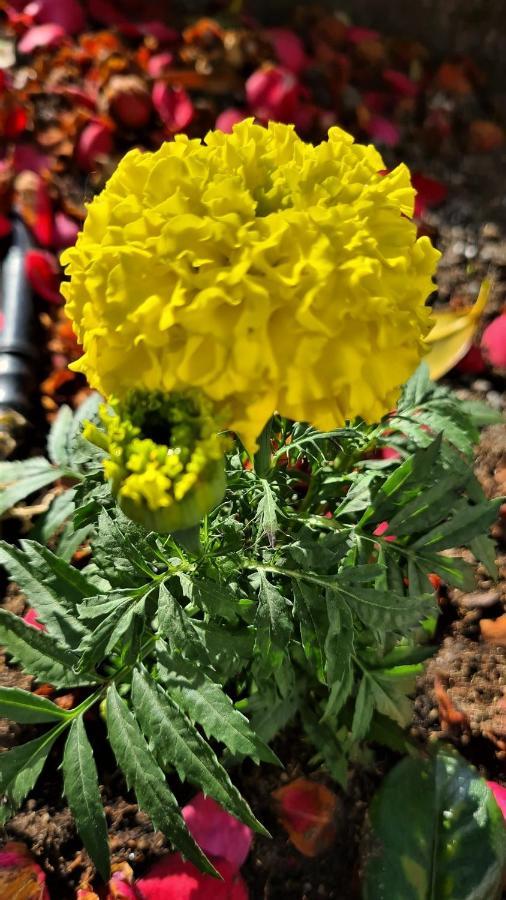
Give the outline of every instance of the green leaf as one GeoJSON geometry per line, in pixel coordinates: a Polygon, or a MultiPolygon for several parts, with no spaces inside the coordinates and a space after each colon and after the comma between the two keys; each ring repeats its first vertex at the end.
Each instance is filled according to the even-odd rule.
{"type": "Polygon", "coordinates": [[[28,793],[33,789],[45,763],[48,755],[56,739],[67,726],[67,722],[63,722],[54,728],[37,738],[0,754],[0,795],[3,801],[0,805],[0,824],[4,824],[17,810],[28,793]]]}
{"type": "Polygon", "coordinates": [[[476,427],[482,428],[490,425],[504,423],[504,413],[494,409],[486,402],[478,400],[465,400],[460,402],[460,408],[463,413],[470,418],[476,427]]]}
{"type": "Polygon", "coordinates": [[[77,599],[82,599],[83,594],[76,590],[75,585],[85,581],[78,571],[40,545],[25,540],[22,551],[5,542],[0,542],[0,564],[4,565],[10,575],[25,594],[52,636],[73,648],[79,644],[86,633],[74,614],[77,599]]]}
{"type": "Polygon", "coordinates": [[[169,589],[166,583],[161,583],[158,594],[158,613],[159,629],[162,635],[166,638],[172,653],[183,653],[184,656],[201,661],[206,665],[210,665],[210,661],[204,644],[191,619],[169,589]]]}
{"type": "Polygon", "coordinates": [[[276,534],[278,527],[278,507],[274,493],[270,484],[265,478],[260,478],[259,483],[262,491],[262,495],[257,507],[256,518],[258,522],[258,529],[256,542],[259,543],[265,535],[271,547],[275,547],[276,538],[276,534]]]}
{"type": "Polygon", "coordinates": [[[408,758],[401,761],[386,777],[371,806],[370,815],[372,838],[365,860],[362,900],[377,900],[381,897],[390,900],[500,900],[505,871],[506,835],[503,817],[486,784],[463,758],[444,748],[428,759],[408,758]]]}
{"type": "Polygon", "coordinates": [[[66,742],[63,759],[64,792],[83,843],[103,880],[108,881],[110,870],[107,827],[98,782],[98,776],[92,749],[88,740],[82,716],[73,720],[66,742]]]}
{"type": "Polygon", "coordinates": [[[89,683],[89,676],[82,677],[76,674],[73,669],[78,659],[71,650],[61,644],[53,637],[29,625],[25,624],[21,618],[4,609],[0,609],[0,643],[5,649],[21,666],[25,671],[32,675],[40,682],[45,681],[57,687],[73,687],[89,683]]]}
{"type": "Polygon", "coordinates": [[[64,404],[59,410],[49,432],[47,445],[48,455],[50,459],[55,465],[68,466],[70,462],[69,457],[68,443],[71,433],[73,421],[73,414],[71,408],[64,404]]]}
{"type": "Polygon", "coordinates": [[[399,409],[404,410],[417,407],[423,402],[430,391],[431,387],[430,373],[428,365],[423,361],[414,373],[404,386],[401,399],[399,403],[399,409]]]}
{"type": "MultiPolygon", "coordinates": [[[[412,709],[410,701],[402,690],[412,690],[413,671],[409,672],[409,681],[406,685],[407,672],[398,673],[397,679],[388,674],[384,676],[376,672],[367,672],[375,708],[381,713],[396,722],[402,727],[406,727],[410,722],[412,715],[412,709]],[[405,680],[403,685],[402,676],[405,680]]],[[[413,667],[397,667],[401,669],[410,669],[413,667]]]]}
{"type": "Polygon", "coordinates": [[[347,605],[336,603],[336,597],[329,592],[327,598],[327,607],[329,622],[329,629],[325,643],[325,652],[327,681],[330,691],[323,719],[325,721],[336,715],[345,703],[353,688],[354,676],[352,661],[352,655],[354,647],[354,633],[352,616],[347,605]]]}
{"type": "Polygon", "coordinates": [[[250,580],[258,592],[258,598],[257,609],[254,622],[255,634],[255,650],[264,662],[269,661],[274,669],[281,664],[285,650],[292,632],[292,620],[290,604],[286,597],[273,585],[269,582],[264,572],[260,570],[251,576],[250,580]]]}
{"type": "Polygon", "coordinates": [[[106,708],[107,712],[107,724],[110,743],[117,761],[124,774],[129,787],[134,789],[139,807],[149,815],[155,829],[160,830],[184,856],[204,871],[213,875],[217,874],[213,866],[194,841],[187,829],[176,800],[166,784],[165,777],[155,760],[145,740],[135,719],[124,700],[121,699],[114,685],[108,688],[106,708]]]}
{"type": "Polygon", "coordinates": [[[31,531],[32,538],[47,543],[50,539],[66,521],[71,519],[75,508],[75,488],[70,488],[57,495],[46,513],[38,519],[31,531]]]}
{"type": "Polygon", "coordinates": [[[164,771],[173,766],[182,780],[187,779],[195,786],[214,799],[234,816],[261,833],[268,834],[255,817],[246,802],[231,782],[227,772],[219,762],[213,750],[174,702],[148,675],[134,670],[132,685],[132,699],[134,711],[145,737],[149,740],[158,763],[164,771]]]}
{"type": "Polygon", "coordinates": [[[490,577],[494,579],[498,577],[498,569],[496,563],[496,555],[497,549],[493,540],[487,534],[481,534],[473,538],[470,542],[470,548],[476,559],[482,563],[490,577]]]}
{"type": "Polygon", "coordinates": [[[35,466],[28,467],[26,475],[21,475],[20,480],[4,488],[0,492],[0,516],[9,510],[16,504],[55,481],[59,478],[66,474],[64,469],[52,466],[47,460],[41,459],[36,470],[35,466]],[[34,474],[28,474],[31,470],[34,474]]]}
{"type": "Polygon", "coordinates": [[[106,596],[95,598],[81,608],[80,613],[82,618],[90,621],[101,619],[93,631],[89,631],[80,646],[81,656],[79,662],[79,671],[87,670],[99,663],[110,653],[119,642],[126,643],[133,635],[135,619],[143,618],[146,603],[151,589],[149,585],[145,594],[140,596],[140,590],[115,591],[106,596]]]}
{"type": "Polygon", "coordinates": [[[60,721],[68,718],[71,714],[44,697],[18,688],[0,687],[0,715],[18,723],[38,723],[60,721]]]}
{"type": "Polygon", "coordinates": [[[232,702],[221,686],[209,678],[202,670],[178,656],[171,656],[161,641],[157,646],[160,666],[160,674],[168,691],[178,706],[184,710],[191,720],[200,724],[208,737],[213,737],[224,743],[232,753],[246,755],[256,760],[279,764],[277,757],[252,731],[248,721],[238,710],[234,709],[232,702]]]}
{"type": "Polygon", "coordinates": [[[307,659],[313,664],[315,673],[320,681],[324,683],[326,679],[324,673],[325,646],[329,625],[325,596],[318,581],[293,579],[294,607],[294,613],[299,622],[302,645],[307,659]]]}
{"type": "Polygon", "coordinates": [[[431,530],[412,544],[413,549],[428,550],[432,552],[464,545],[469,543],[472,538],[487,530],[496,519],[497,512],[502,502],[501,498],[494,500],[488,500],[478,504],[461,508],[447,521],[431,530]]]}
{"type": "Polygon", "coordinates": [[[370,680],[366,672],[362,678],[360,684],[355,703],[351,734],[353,741],[360,741],[366,736],[369,728],[374,710],[374,699],[370,680]]]}

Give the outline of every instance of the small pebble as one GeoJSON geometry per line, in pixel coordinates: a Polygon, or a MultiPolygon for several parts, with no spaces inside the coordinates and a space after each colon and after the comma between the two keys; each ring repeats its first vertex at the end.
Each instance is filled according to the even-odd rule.
{"type": "Polygon", "coordinates": [[[472,389],[477,392],[485,392],[489,391],[492,387],[491,382],[485,379],[476,379],[472,385],[472,389]]]}
{"type": "Polygon", "coordinates": [[[487,400],[492,408],[498,410],[502,409],[504,401],[503,399],[503,395],[497,391],[492,390],[487,392],[487,400]]]}

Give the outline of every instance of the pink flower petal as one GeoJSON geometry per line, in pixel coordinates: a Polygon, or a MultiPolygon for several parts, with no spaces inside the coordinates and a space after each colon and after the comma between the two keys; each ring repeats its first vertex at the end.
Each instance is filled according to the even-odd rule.
{"type": "Polygon", "coordinates": [[[486,360],[492,367],[500,369],[506,368],[506,313],[502,313],[487,326],[482,336],[480,345],[483,355],[486,360]]]}
{"type": "Polygon", "coordinates": [[[86,22],[83,7],[77,0],[36,0],[35,4],[30,4],[25,10],[27,13],[29,8],[34,6],[38,8],[33,14],[38,24],[45,24],[52,23],[61,26],[68,35],[77,34],[85,29],[86,22]]]}
{"type": "Polygon", "coordinates": [[[402,96],[413,97],[417,96],[419,89],[419,85],[402,72],[392,69],[385,69],[382,74],[384,79],[396,92],[402,96]]]}
{"type": "Polygon", "coordinates": [[[74,219],[62,212],[57,212],[55,216],[54,227],[54,244],[57,249],[63,249],[74,245],[79,231],[79,226],[74,219]]]}
{"type": "Polygon", "coordinates": [[[143,35],[153,37],[157,40],[159,44],[174,43],[180,40],[180,34],[174,29],[169,27],[160,21],[150,21],[137,24],[138,30],[143,35]]]}
{"type": "MultiPolygon", "coordinates": [[[[383,460],[390,459],[400,459],[400,454],[395,448],[386,446],[387,447],[381,447],[378,451],[378,458],[383,460]]],[[[384,523],[387,524],[387,528],[389,523],[384,523]]]]}
{"type": "Polygon", "coordinates": [[[176,133],[185,129],[191,123],[194,113],[194,107],[187,93],[181,88],[171,87],[162,81],[158,81],[153,85],[152,96],[153,104],[161,120],[164,124],[171,132],[176,133]]]}
{"type": "Polygon", "coordinates": [[[79,137],[75,150],[76,160],[80,168],[87,172],[93,171],[100,159],[109,155],[113,149],[113,140],[111,130],[109,127],[100,122],[91,122],[85,126],[79,137]]]}
{"type": "Polygon", "coordinates": [[[219,881],[211,876],[200,872],[192,863],[184,861],[180,854],[172,854],[163,858],[150,869],[145,876],[136,882],[136,886],[143,900],[248,900],[248,892],[244,881],[232,865],[225,860],[213,860],[213,864],[223,877],[223,881],[219,881]]]}
{"type": "Polygon", "coordinates": [[[469,349],[466,354],[455,367],[457,371],[468,374],[482,374],[486,369],[486,365],[480,347],[474,344],[469,349]]]}
{"type": "Polygon", "coordinates": [[[265,31],[266,35],[272,44],[278,60],[281,65],[293,73],[297,74],[307,66],[308,60],[302,41],[297,34],[289,29],[283,28],[272,28],[265,31]]]}
{"type": "Polygon", "coordinates": [[[396,541],[396,536],[392,535],[386,535],[385,532],[387,532],[389,527],[389,521],[383,521],[377,525],[373,533],[374,536],[384,536],[385,541],[396,541]]]}
{"type": "Polygon", "coordinates": [[[26,32],[18,43],[18,51],[23,54],[30,54],[38,48],[51,48],[57,46],[62,42],[66,35],[65,30],[59,25],[50,23],[31,27],[26,32]]]}
{"type": "Polygon", "coordinates": [[[506,818],[506,788],[494,781],[487,780],[487,784],[492,792],[496,801],[502,812],[504,817],[506,818]]]}
{"type": "Polygon", "coordinates": [[[37,895],[41,900],[51,900],[45,883],[46,877],[43,871],[33,858],[25,845],[19,842],[7,842],[0,850],[0,873],[3,872],[2,883],[7,890],[2,892],[5,898],[34,896],[33,889],[36,883],[39,887],[37,895]]]}
{"type": "Polygon", "coordinates": [[[45,300],[56,305],[62,305],[63,298],[59,291],[59,287],[61,279],[61,271],[57,260],[55,256],[47,251],[35,249],[30,249],[25,256],[25,270],[29,281],[34,291],[45,300]]]}
{"type": "Polygon", "coordinates": [[[384,117],[379,115],[373,115],[370,119],[366,126],[366,131],[375,142],[388,146],[393,147],[399,143],[400,137],[400,131],[396,124],[384,117]]]}
{"type": "Polygon", "coordinates": [[[375,41],[381,39],[380,33],[371,29],[359,27],[350,27],[347,32],[346,35],[347,40],[352,43],[357,44],[367,41],[375,41]]]}
{"type": "Polygon", "coordinates": [[[27,170],[33,171],[39,173],[43,170],[47,169],[49,165],[48,157],[31,144],[16,143],[14,150],[13,163],[15,171],[19,172],[27,170]]]}
{"type": "Polygon", "coordinates": [[[299,104],[300,94],[300,86],[294,74],[286,69],[273,66],[265,66],[255,71],[247,80],[245,84],[246,95],[249,106],[254,115],[262,121],[272,120],[289,123],[293,121],[299,104]]]}
{"type": "Polygon", "coordinates": [[[418,218],[422,216],[427,208],[437,207],[445,200],[448,194],[448,187],[443,183],[435,179],[426,176],[421,173],[414,173],[412,176],[412,184],[417,192],[415,204],[414,216],[418,218]]]}
{"type": "Polygon", "coordinates": [[[220,114],[216,120],[215,127],[216,129],[228,134],[232,132],[234,125],[244,120],[247,114],[239,109],[231,107],[226,109],[220,114]]]}
{"type": "Polygon", "coordinates": [[[211,798],[200,793],[195,796],[191,802],[182,809],[182,813],[188,828],[194,839],[204,851],[208,855],[225,859],[233,865],[236,871],[240,868],[250,851],[252,840],[252,833],[251,829],[232,816],[211,798]]]}
{"type": "Polygon", "coordinates": [[[165,52],[159,53],[151,57],[147,64],[147,71],[150,76],[155,79],[161,76],[166,68],[170,67],[174,60],[174,55],[166,50],[165,52]]]}
{"type": "Polygon", "coordinates": [[[26,624],[31,626],[39,630],[45,631],[46,629],[45,625],[38,620],[38,613],[34,608],[30,608],[23,616],[23,620],[26,624]]]}

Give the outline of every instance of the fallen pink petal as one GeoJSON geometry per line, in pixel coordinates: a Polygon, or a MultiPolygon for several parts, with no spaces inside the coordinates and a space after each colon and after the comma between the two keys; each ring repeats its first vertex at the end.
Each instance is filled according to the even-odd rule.
{"type": "Polygon", "coordinates": [[[213,859],[213,864],[222,877],[221,881],[207,874],[202,873],[190,862],[183,860],[180,854],[176,853],[166,857],[155,863],[147,873],[135,883],[142,900],[248,900],[249,896],[246,884],[233,864],[223,859],[213,859]]]}
{"type": "Polygon", "coordinates": [[[251,848],[253,837],[251,829],[232,816],[211,798],[199,793],[181,811],[188,828],[194,839],[208,856],[224,858],[238,871],[247,857],[251,848]]]}

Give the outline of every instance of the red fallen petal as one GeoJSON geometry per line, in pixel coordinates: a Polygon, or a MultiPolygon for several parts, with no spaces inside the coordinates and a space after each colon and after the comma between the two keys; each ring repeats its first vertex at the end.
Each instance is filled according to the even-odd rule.
{"type": "Polygon", "coordinates": [[[54,244],[57,249],[63,249],[73,245],[75,242],[80,229],[78,224],[73,219],[62,212],[58,212],[55,216],[54,225],[54,244]]]}
{"type": "Polygon", "coordinates": [[[455,368],[458,372],[469,374],[481,374],[487,369],[480,347],[474,344],[469,349],[465,356],[460,361],[455,368]]]}
{"type": "Polygon", "coordinates": [[[346,38],[352,43],[358,44],[367,41],[376,41],[381,39],[380,33],[372,29],[357,27],[350,27],[346,33],[346,38]]]}
{"type": "Polygon", "coordinates": [[[24,844],[17,842],[6,842],[0,852],[0,898],[22,898],[22,900],[51,900],[45,882],[45,873],[35,861],[24,844]]]}
{"type": "Polygon", "coordinates": [[[391,535],[386,535],[385,533],[389,527],[389,521],[384,521],[379,523],[373,532],[373,536],[384,536],[384,541],[395,541],[397,536],[391,535]]]}
{"type": "Polygon", "coordinates": [[[174,55],[167,51],[155,55],[150,58],[147,64],[147,71],[150,76],[155,79],[162,75],[165,69],[170,67],[174,60],[174,55]]]}
{"type": "Polygon", "coordinates": [[[10,220],[5,216],[0,214],[0,239],[5,237],[9,235],[12,230],[12,224],[10,220]]]}
{"type": "Polygon", "coordinates": [[[304,778],[299,778],[289,784],[273,792],[273,796],[278,805],[278,816],[283,826],[287,831],[291,841],[300,852],[309,857],[315,856],[329,848],[335,840],[336,831],[334,822],[337,804],[337,796],[323,785],[304,778]]]}
{"type": "Polygon", "coordinates": [[[392,147],[396,146],[399,142],[400,138],[400,131],[396,124],[382,116],[374,115],[369,120],[365,128],[367,132],[376,142],[392,147]]]}
{"type": "Polygon", "coordinates": [[[159,44],[179,42],[180,34],[174,29],[169,27],[160,21],[150,21],[138,24],[137,27],[140,34],[153,37],[157,40],[159,44]]]}
{"type": "Polygon", "coordinates": [[[17,48],[20,53],[25,54],[29,54],[38,48],[51,48],[57,46],[62,42],[66,35],[65,31],[60,25],[54,24],[45,24],[31,27],[23,36],[19,42],[17,48]]]}
{"type": "Polygon", "coordinates": [[[192,863],[184,861],[179,853],[164,857],[151,868],[144,877],[135,882],[142,900],[248,900],[248,891],[243,879],[226,860],[213,860],[213,864],[223,877],[223,881],[219,881],[211,876],[200,872],[192,863]]]}
{"type": "Polygon", "coordinates": [[[49,161],[47,156],[41,152],[35,147],[29,144],[24,144],[16,143],[14,150],[13,163],[15,171],[18,172],[29,170],[39,173],[43,170],[49,168],[49,161]]]}
{"type": "Polygon", "coordinates": [[[506,820],[506,788],[494,781],[487,780],[487,784],[493,794],[495,799],[503,814],[506,820]]]}
{"type": "Polygon", "coordinates": [[[415,200],[415,208],[414,213],[415,217],[421,217],[427,208],[435,207],[441,204],[448,196],[448,186],[437,180],[419,173],[414,173],[411,178],[412,184],[417,192],[415,200]]]}
{"type": "Polygon", "coordinates": [[[39,630],[46,631],[46,626],[37,619],[38,614],[36,610],[31,608],[23,615],[23,620],[26,624],[31,626],[39,630]]]}
{"type": "Polygon", "coordinates": [[[53,92],[60,94],[68,98],[71,102],[85,107],[93,111],[96,111],[96,96],[92,93],[93,89],[91,85],[88,85],[88,91],[86,92],[80,88],[74,85],[59,85],[52,88],[53,92]]]}
{"type": "Polygon", "coordinates": [[[11,140],[14,139],[25,130],[28,122],[28,114],[26,109],[22,107],[15,107],[9,111],[4,124],[4,136],[11,140]]]}
{"type": "Polygon", "coordinates": [[[25,257],[25,269],[27,276],[34,291],[45,300],[56,305],[62,305],[63,299],[59,291],[61,276],[60,268],[56,259],[51,253],[41,250],[34,249],[27,251],[25,257]]]}
{"type": "Polygon", "coordinates": [[[139,900],[140,895],[133,882],[133,876],[132,871],[128,865],[126,872],[123,868],[113,873],[108,885],[108,892],[106,900],[139,900]]]}
{"type": "Polygon", "coordinates": [[[184,89],[175,87],[170,87],[164,82],[158,81],[153,85],[152,96],[153,104],[161,120],[170,131],[175,133],[183,130],[191,123],[194,113],[194,107],[188,95],[184,89]]]}
{"type": "Polygon", "coordinates": [[[208,855],[225,859],[238,871],[250,851],[253,836],[251,829],[232,816],[211,798],[200,793],[195,796],[191,802],[182,809],[182,814],[188,828],[194,839],[204,851],[208,855]]]}
{"type": "Polygon", "coordinates": [[[114,145],[111,130],[109,127],[100,122],[91,122],[85,126],[78,139],[75,152],[77,164],[85,171],[89,172],[94,169],[101,157],[107,157],[112,151],[114,145]]]}
{"type": "Polygon", "coordinates": [[[437,591],[440,587],[442,583],[442,579],[438,574],[434,573],[428,573],[427,577],[433,588],[437,591]]]}
{"type": "Polygon", "coordinates": [[[395,449],[391,447],[382,447],[376,452],[378,453],[377,458],[385,460],[386,459],[400,459],[400,453],[395,449]]]}
{"type": "Polygon", "coordinates": [[[293,73],[280,67],[266,66],[255,71],[246,81],[245,86],[247,101],[254,115],[263,121],[274,120],[288,123],[292,122],[299,102],[300,94],[300,86],[293,73]]]}
{"type": "Polygon", "coordinates": [[[86,25],[86,21],[83,9],[78,0],[44,0],[36,0],[36,4],[30,4],[24,11],[28,12],[29,7],[36,6],[38,9],[34,14],[36,21],[41,24],[53,23],[62,27],[67,34],[71,35],[76,34],[84,30],[86,25]]]}
{"type": "Polygon", "coordinates": [[[231,133],[234,125],[244,120],[247,114],[239,109],[235,108],[227,108],[216,118],[215,128],[225,133],[231,133]]]}
{"type": "Polygon", "coordinates": [[[295,32],[285,28],[272,28],[265,31],[266,35],[273,46],[275,52],[279,62],[282,66],[296,74],[297,74],[308,65],[308,59],[302,41],[295,32]]]}
{"type": "Polygon", "coordinates": [[[500,369],[506,368],[506,313],[502,313],[487,326],[483,333],[480,344],[483,355],[486,360],[492,367],[500,369]]]}
{"type": "Polygon", "coordinates": [[[402,72],[392,69],[385,69],[382,74],[384,80],[400,95],[410,97],[416,97],[419,91],[419,85],[402,72]]]}

